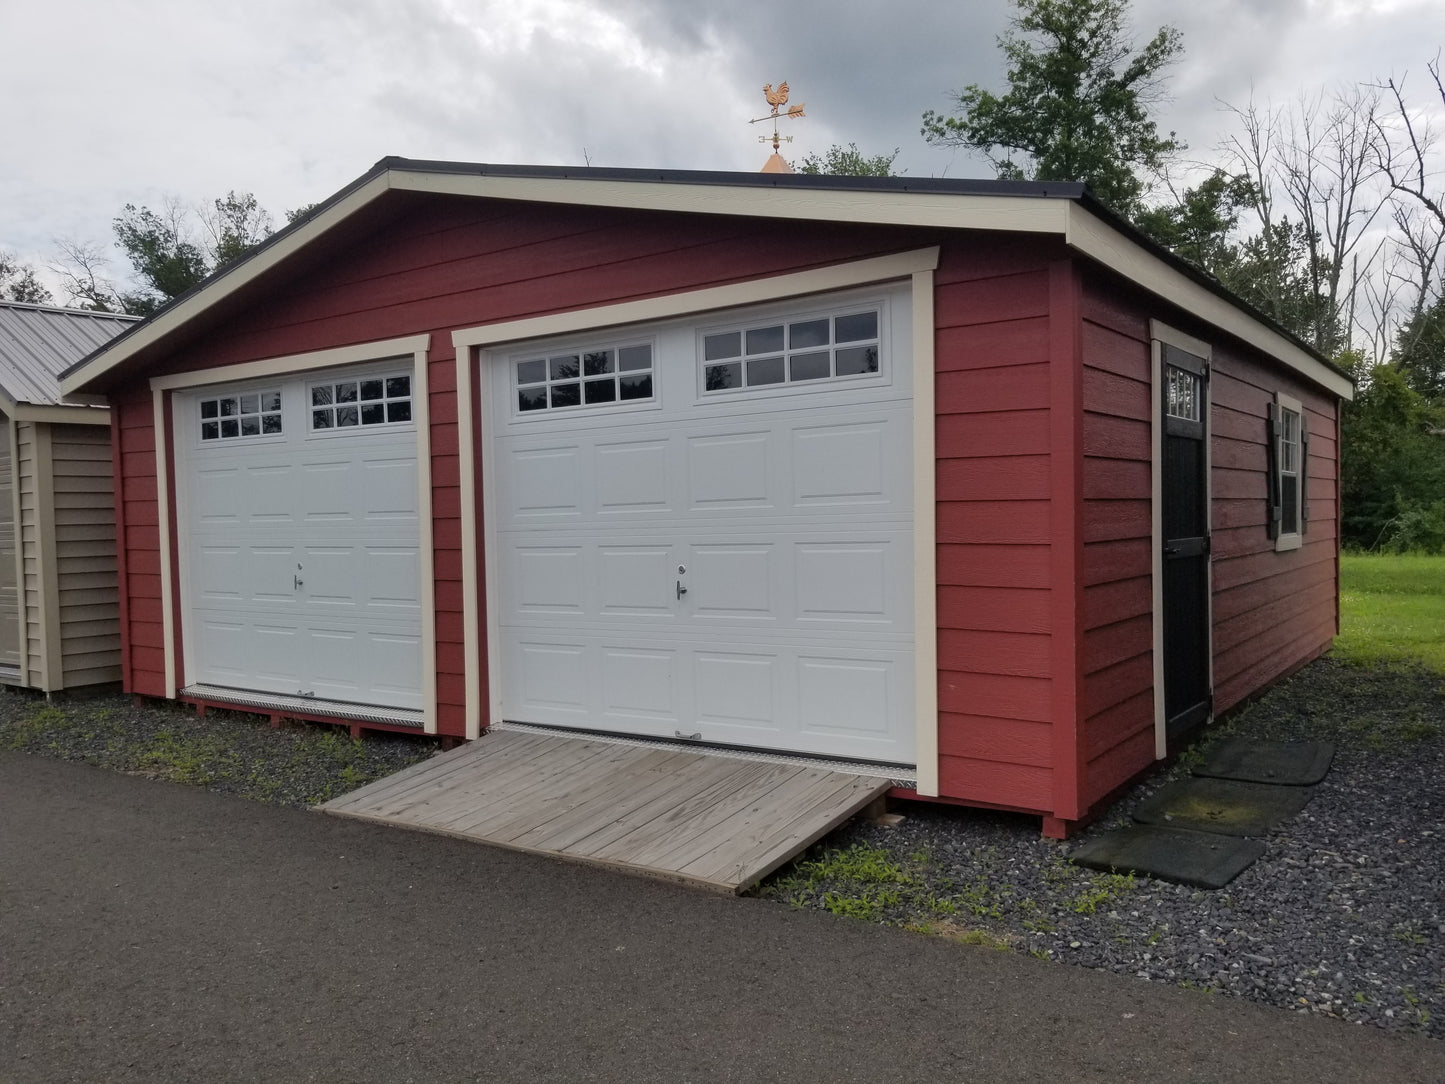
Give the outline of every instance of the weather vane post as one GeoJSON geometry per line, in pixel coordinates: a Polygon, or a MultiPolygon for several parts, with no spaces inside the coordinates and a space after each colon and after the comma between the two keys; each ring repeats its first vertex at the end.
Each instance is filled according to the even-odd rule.
{"type": "Polygon", "coordinates": [[[791,135],[785,136],[779,135],[778,122],[780,118],[798,119],[804,117],[805,104],[801,104],[788,108],[785,113],[779,111],[786,105],[789,95],[789,84],[785,81],[778,84],[778,88],[775,92],[771,84],[766,84],[763,89],[764,97],[771,107],[771,112],[763,117],[751,119],[748,123],[753,124],[772,120],[773,129],[771,137],[765,135],[758,137],[759,142],[766,143],[771,140],[774,154],[778,153],[780,142],[794,140],[791,135]]]}

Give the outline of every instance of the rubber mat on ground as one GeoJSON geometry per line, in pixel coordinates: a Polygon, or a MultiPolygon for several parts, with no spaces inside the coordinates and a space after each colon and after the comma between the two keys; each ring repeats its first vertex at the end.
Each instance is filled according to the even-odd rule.
{"type": "Polygon", "coordinates": [[[1259,840],[1172,828],[1136,825],[1107,833],[1079,847],[1070,857],[1075,863],[1094,869],[1142,874],[1163,880],[1210,889],[1222,888],[1265,852],[1265,844],[1259,840]]]}
{"type": "Polygon", "coordinates": [[[1216,744],[1206,755],[1203,765],[1194,770],[1194,775],[1260,783],[1296,786],[1314,785],[1324,779],[1330,768],[1335,746],[1328,742],[1276,742],[1234,738],[1216,744]]]}
{"type": "Polygon", "coordinates": [[[1170,782],[1139,804],[1133,814],[1134,819],[1143,824],[1239,836],[1264,836],[1276,825],[1298,814],[1313,796],[1313,788],[1195,777],[1170,782]]]}

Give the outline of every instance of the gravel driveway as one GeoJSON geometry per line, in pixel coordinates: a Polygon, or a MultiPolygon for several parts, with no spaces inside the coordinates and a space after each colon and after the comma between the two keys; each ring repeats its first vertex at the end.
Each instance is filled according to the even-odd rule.
{"type": "MultiPolygon", "coordinates": [[[[1306,811],[1270,836],[1266,854],[1223,891],[1209,892],[1076,868],[1066,858],[1077,843],[1124,822],[1138,799],[1189,768],[1198,751],[1128,793],[1092,830],[1066,845],[1040,839],[1038,818],[911,804],[897,828],[850,824],[764,883],[759,893],[774,900],[1198,990],[1445,1039],[1445,860],[1445,679],[1427,672],[1365,670],[1321,659],[1205,735],[1195,749],[1234,732],[1273,739],[1330,739],[1339,746],[1333,768],[1306,811]]],[[[122,695],[46,701],[14,691],[0,694],[0,747],[69,759],[287,805],[304,805],[330,798],[431,755],[436,743],[412,737],[373,736],[355,742],[334,730],[311,726],[275,730],[252,716],[220,712],[202,719],[174,704],[136,704],[122,695]]]]}

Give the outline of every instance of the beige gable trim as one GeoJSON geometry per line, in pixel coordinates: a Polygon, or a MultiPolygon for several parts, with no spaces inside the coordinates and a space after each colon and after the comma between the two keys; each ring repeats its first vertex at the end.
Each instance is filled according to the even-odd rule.
{"type": "Polygon", "coordinates": [[[1280,334],[1111,227],[1081,206],[1071,202],[1065,239],[1071,247],[1115,271],[1150,292],[1255,347],[1301,374],[1307,379],[1348,401],[1354,399],[1353,383],[1280,334]]]}
{"type": "Polygon", "coordinates": [[[389,190],[567,205],[881,225],[1027,233],[1062,237],[1071,247],[1121,274],[1157,296],[1178,305],[1255,346],[1317,384],[1346,399],[1353,395],[1352,383],[1277,332],[1197,282],[1069,198],[876,190],[841,191],[790,186],[763,187],[579,178],[511,177],[398,168],[377,175],[303,225],[100,353],[89,365],[59,382],[63,394],[73,394],[262,275],[389,190]]]}
{"type": "Polygon", "coordinates": [[[91,406],[69,406],[65,405],[51,406],[24,404],[16,404],[12,414],[17,420],[56,424],[101,425],[108,426],[110,422],[110,413],[108,409],[91,406]]]}
{"type": "Polygon", "coordinates": [[[92,363],[60,380],[60,388],[63,396],[79,392],[92,380],[104,374],[225,298],[262,276],[291,255],[384,194],[390,186],[387,174],[380,174],[273,245],[264,247],[193,295],[147,322],[97,357],[92,363]]]}

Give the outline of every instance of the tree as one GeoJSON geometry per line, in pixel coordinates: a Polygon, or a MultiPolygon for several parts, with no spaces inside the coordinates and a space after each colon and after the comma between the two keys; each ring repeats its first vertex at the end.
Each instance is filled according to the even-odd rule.
{"type": "Polygon", "coordinates": [[[39,282],[32,267],[19,263],[16,257],[12,254],[0,250],[0,298],[12,301],[36,304],[53,304],[53,298],[43,284],[39,282]]]}
{"type": "Polygon", "coordinates": [[[1429,307],[1415,314],[1400,328],[1397,348],[1391,358],[1391,364],[1414,391],[1437,406],[1445,407],[1445,296],[1437,297],[1429,307]]]}
{"type": "Polygon", "coordinates": [[[895,176],[892,166],[899,153],[898,147],[890,154],[867,156],[861,153],[854,142],[845,147],[835,143],[822,157],[813,152],[806,157],[797,171],[802,174],[837,176],[869,176],[884,177],[895,176]]]}
{"type": "Polygon", "coordinates": [[[126,297],[126,311],[148,316],[170,300],[183,294],[204,279],[211,270],[205,251],[189,237],[185,210],[178,200],[168,199],[160,213],[128,203],[113,223],[117,244],[126,254],[145,289],[126,297]]]}
{"type": "Polygon", "coordinates": [[[921,132],[930,143],[974,149],[985,153],[1000,178],[1084,181],[1100,200],[1125,216],[1140,210],[1148,178],[1159,176],[1168,160],[1185,146],[1172,134],[1160,135],[1149,109],[1164,97],[1159,76],[1183,51],[1178,31],[1164,26],[1136,52],[1126,26],[1127,0],[1014,0],[1018,13],[998,43],[1008,63],[1009,90],[1001,96],[974,84],[955,94],[957,109],[953,116],[926,111],[921,132]]]}
{"type": "Polygon", "coordinates": [[[133,270],[138,289],[123,289],[105,275],[106,257],[98,245],[71,241],[58,242],[63,258],[55,269],[72,301],[92,310],[149,315],[261,243],[272,232],[272,219],[252,194],[232,191],[212,202],[209,208],[195,212],[175,197],[167,197],[159,212],[129,203],[113,221],[116,245],[124,252],[133,270]]]}
{"type": "Polygon", "coordinates": [[[1363,548],[1437,548],[1445,545],[1445,409],[1434,407],[1408,385],[1403,375],[1389,364],[1371,369],[1353,403],[1345,403],[1341,421],[1341,538],[1345,545],[1363,548]]]}
{"type": "Polygon", "coordinates": [[[1204,181],[1176,196],[1176,202],[1142,210],[1135,216],[1135,224],[1155,239],[1191,263],[1217,278],[1224,279],[1239,260],[1239,250],[1232,238],[1237,229],[1242,209],[1250,206],[1254,200],[1253,188],[1248,179],[1216,168],[1204,181]]]}

